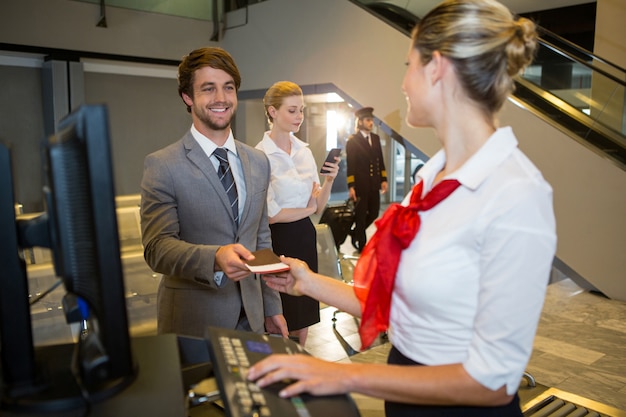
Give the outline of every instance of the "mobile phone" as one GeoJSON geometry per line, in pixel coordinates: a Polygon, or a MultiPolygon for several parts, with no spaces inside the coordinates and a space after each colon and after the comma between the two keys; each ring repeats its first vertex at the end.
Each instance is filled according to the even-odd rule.
{"type": "MultiPolygon", "coordinates": [[[[336,163],[335,158],[335,157],[339,157],[341,153],[341,148],[334,148],[329,151],[329,152],[324,162],[325,163],[327,162],[336,163]]],[[[329,171],[324,167],[323,163],[320,172],[322,174],[329,173],[329,171]]]]}

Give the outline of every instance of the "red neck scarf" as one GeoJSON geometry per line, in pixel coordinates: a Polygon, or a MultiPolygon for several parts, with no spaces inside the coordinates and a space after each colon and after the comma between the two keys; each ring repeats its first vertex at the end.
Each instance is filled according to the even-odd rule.
{"type": "Polygon", "coordinates": [[[456,180],[445,180],[437,184],[422,200],[423,180],[414,186],[409,205],[405,207],[396,203],[390,205],[381,218],[375,222],[377,230],[365,247],[355,268],[354,275],[354,291],[361,304],[362,317],[359,332],[362,344],[362,349],[367,349],[380,333],[388,328],[392,293],[399,262],[402,251],[408,247],[418,232],[421,222],[418,212],[430,210],[454,191],[461,184],[456,180]]]}

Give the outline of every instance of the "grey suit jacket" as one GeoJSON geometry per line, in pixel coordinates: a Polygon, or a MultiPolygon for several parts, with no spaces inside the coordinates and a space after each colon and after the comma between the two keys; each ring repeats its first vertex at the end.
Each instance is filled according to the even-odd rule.
{"type": "Polygon", "coordinates": [[[209,158],[189,132],[182,139],[145,157],[141,190],[141,221],[144,256],[149,266],[156,272],[164,274],[158,289],[157,309],[159,333],[175,333],[203,337],[207,325],[234,329],[239,319],[242,303],[252,330],[259,333],[264,331],[264,317],[283,313],[279,294],[267,286],[264,281],[253,274],[236,283],[224,276],[218,287],[214,279],[215,253],[220,246],[239,242],[251,251],[271,247],[271,236],[268,223],[266,199],[270,175],[270,165],[264,153],[236,140],[237,151],[242,165],[247,195],[238,229],[235,225],[228,198],[209,158]]]}

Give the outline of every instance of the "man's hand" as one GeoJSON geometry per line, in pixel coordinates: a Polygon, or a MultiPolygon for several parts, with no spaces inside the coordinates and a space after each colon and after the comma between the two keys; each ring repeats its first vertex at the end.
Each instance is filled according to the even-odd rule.
{"type": "Polygon", "coordinates": [[[215,271],[223,271],[228,278],[234,281],[238,281],[246,277],[251,274],[244,261],[254,259],[254,254],[242,245],[237,243],[222,246],[216,251],[215,258],[215,271]]]}
{"type": "Polygon", "coordinates": [[[280,334],[287,339],[289,333],[286,320],[283,315],[277,315],[265,317],[265,327],[267,332],[271,334],[280,334]]]}
{"type": "Polygon", "coordinates": [[[388,183],[387,181],[383,181],[382,183],[381,181],[381,193],[383,194],[387,192],[388,188],[388,183]]]}

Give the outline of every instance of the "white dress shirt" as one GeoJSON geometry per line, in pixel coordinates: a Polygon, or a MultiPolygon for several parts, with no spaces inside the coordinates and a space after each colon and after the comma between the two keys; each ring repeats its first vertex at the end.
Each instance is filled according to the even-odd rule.
{"type": "Polygon", "coordinates": [[[264,134],[262,141],[257,144],[256,148],[262,150],[268,157],[271,167],[271,176],[268,194],[268,217],[274,217],[284,208],[306,208],[310,199],[314,182],[319,185],[320,181],[316,163],[307,143],[303,142],[294,135],[290,133],[291,147],[291,153],[288,154],[277,146],[270,136],[269,131],[264,134]]]}
{"type": "MultiPolygon", "coordinates": [[[[241,218],[246,198],[246,191],[245,182],[242,165],[237,153],[234,137],[231,130],[229,136],[223,147],[228,150],[228,155],[229,163],[235,182],[237,188],[238,200],[239,218],[241,218]]],[[[191,133],[194,138],[199,144],[209,158],[217,173],[219,166],[219,160],[212,154],[217,147],[215,143],[201,133],[192,124],[191,133]]]]}
{"type": "Polygon", "coordinates": [[[360,130],[361,135],[364,137],[370,146],[372,145],[371,140],[370,132],[364,131],[365,130],[360,130]]]}
{"type": "MultiPolygon", "coordinates": [[[[462,363],[466,371],[481,384],[494,391],[506,384],[508,395],[516,392],[530,355],[556,248],[556,229],[552,203],[552,189],[532,163],[517,147],[517,141],[510,128],[499,128],[489,139],[461,168],[446,177],[460,181],[461,186],[446,199],[429,211],[420,213],[421,227],[415,239],[401,255],[392,301],[389,337],[394,346],[412,360],[428,365],[462,363]]],[[[431,189],[436,175],[444,166],[446,154],[440,151],[423,166],[416,176],[424,182],[424,194],[431,189]]],[[[410,194],[402,203],[407,204],[410,194]]]]}

